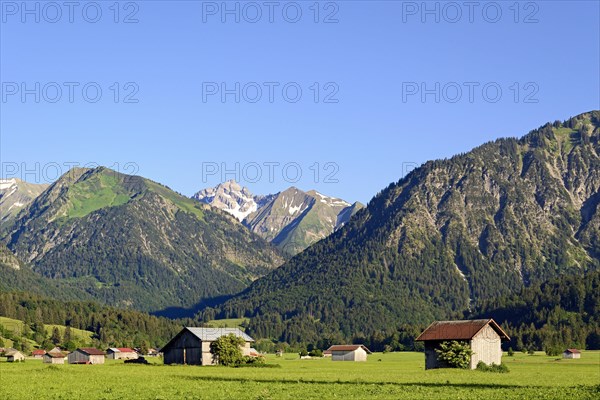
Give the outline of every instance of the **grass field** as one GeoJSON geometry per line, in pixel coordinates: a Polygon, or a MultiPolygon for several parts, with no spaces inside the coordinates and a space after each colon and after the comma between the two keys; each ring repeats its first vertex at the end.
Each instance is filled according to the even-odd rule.
{"type": "Polygon", "coordinates": [[[282,358],[268,357],[268,363],[279,364],[281,368],[241,368],[151,365],[127,365],[118,360],[102,365],[66,365],[50,366],[33,359],[16,365],[0,361],[0,383],[3,393],[10,393],[10,399],[254,399],[439,399],[597,399],[600,395],[600,352],[584,352],[581,360],[564,360],[546,356],[541,353],[534,355],[517,354],[513,357],[503,357],[511,371],[506,374],[461,370],[424,370],[422,353],[402,353],[372,354],[367,363],[333,362],[329,359],[299,360],[296,355],[288,354],[282,358]]]}

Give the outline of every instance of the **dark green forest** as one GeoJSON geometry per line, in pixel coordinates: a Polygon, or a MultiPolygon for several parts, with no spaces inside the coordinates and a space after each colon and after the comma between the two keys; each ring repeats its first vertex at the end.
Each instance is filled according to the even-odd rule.
{"type": "MultiPolygon", "coordinates": [[[[28,328],[25,337],[35,340],[39,343],[43,343],[45,338],[38,335],[45,335],[44,324],[55,324],[94,332],[94,345],[99,348],[105,348],[111,346],[122,346],[140,347],[144,345],[154,347],[159,347],[163,345],[180,330],[183,325],[190,321],[161,318],[137,311],[119,309],[101,305],[95,302],[59,301],[24,292],[0,292],[0,316],[7,317],[23,321],[28,328]]],[[[66,349],[77,344],[69,344],[69,339],[62,338],[59,343],[52,343],[48,345],[62,344],[66,349]]]]}
{"type": "Polygon", "coordinates": [[[550,353],[562,352],[567,347],[600,350],[600,271],[588,273],[585,277],[565,276],[526,288],[517,294],[484,302],[477,311],[477,317],[491,317],[503,326],[511,338],[511,342],[504,347],[522,351],[531,350],[544,350],[550,353]]]}

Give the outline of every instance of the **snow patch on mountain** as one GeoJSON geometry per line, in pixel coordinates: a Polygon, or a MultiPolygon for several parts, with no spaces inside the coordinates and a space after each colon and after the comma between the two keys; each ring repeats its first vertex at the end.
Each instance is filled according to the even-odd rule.
{"type": "Polygon", "coordinates": [[[12,178],[14,179],[0,179],[0,190],[5,190],[17,185],[16,179],[12,178]]]}
{"type": "Polygon", "coordinates": [[[264,196],[255,196],[245,187],[240,186],[234,179],[220,184],[212,188],[208,188],[200,191],[193,196],[193,198],[207,204],[220,209],[232,215],[241,222],[250,214],[258,210],[259,204],[264,200],[264,196]]]}

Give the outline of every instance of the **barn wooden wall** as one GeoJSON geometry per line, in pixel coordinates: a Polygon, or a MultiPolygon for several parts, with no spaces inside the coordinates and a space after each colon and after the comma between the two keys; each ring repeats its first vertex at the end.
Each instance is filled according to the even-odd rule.
{"type": "Polygon", "coordinates": [[[472,340],[471,343],[471,349],[473,350],[473,354],[471,358],[470,368],[474,369],[481,360],[490,366],[492,363],[500,365],[502,356],[501,345],[501,339],[494,329],[487,324],[472,340]]]}
{"type": "Polygon", "coordinates": [[[202,365],[202,354],[201,341],[194,335],[188,331],[184,331],[173,343],[171,343],[167,349],[163,349],[164,363],[167,364],[179,364],[202,365]]]}

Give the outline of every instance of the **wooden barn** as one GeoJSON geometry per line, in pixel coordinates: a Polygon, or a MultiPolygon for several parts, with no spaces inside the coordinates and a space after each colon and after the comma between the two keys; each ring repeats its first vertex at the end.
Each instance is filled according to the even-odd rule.
{"type": "Polygon", "coordinates": [[[210,345],[220,337],[232,334],[244,339],[245,343],[241,350],[244,355],[250,355],[251,344],[254,340],[238,328],[202,328],[186,327],[172,339],[161,349],[164,359],[164,364],[212,365],[217,363],[211,352],[210,345]]]}
{"type": "Polygon", "coordinates": [[[510,341],[509,337],[493,319],[481,319],[477,320],[437,321],[432,323],[415,341],[423,341],[425,345],[425,369],[445,368],[449,366],[438,359],[438,355],[436,351],[442,342],[455,340],[467,342],[470,346],[473,352],[469,366],[471,369],[475,369],[478,363],[481,361],[488,365],[495,364],[500,365],[502,356],[501,343],[505,341],[510,341]]]}
{"type": "Polygon", "coordinates": [[[104,364],[105,360],[105,353],[95,348],[79,348],[72,352],[68,354],[68,364],[104,364]]]}
{"type": "Polygon", "coordinates": [[[50,353],[46,353],[43,357],[43,363],[54,364],[64,364],[65,358],[64,354],[62,353],[54,352],[48,352],[50,353]]]}
{"type": "Polygon", "coordinates": [[[10,349],[5,352],[5,356],[7,357],[7,362],[20,362],[25,360],[25,355],[19,351],[15,349],[10,349]]]}
{"type": "Polygon", "coordinates": [[[124,360],[133,359],[137,359],[138,357],[138,353],[134,350],[130,348],[109,348],[107,351],[107,358],[110,359],[126,359],[124,360]]]}
{"type": "Polygon", "coordinates": [[[366,346],[362,345],[332,345],[326,352],[330,352],[332,361],[367,361],[367,355],[372,353],[366,346]]]}
{"type": "Polygon", "coordinates": [[[580,359],[581,357],[581,352],[577,349],[572,348],[570,349],[566,349],[563,353],[563,358],[568,359],[580,359]]]}

